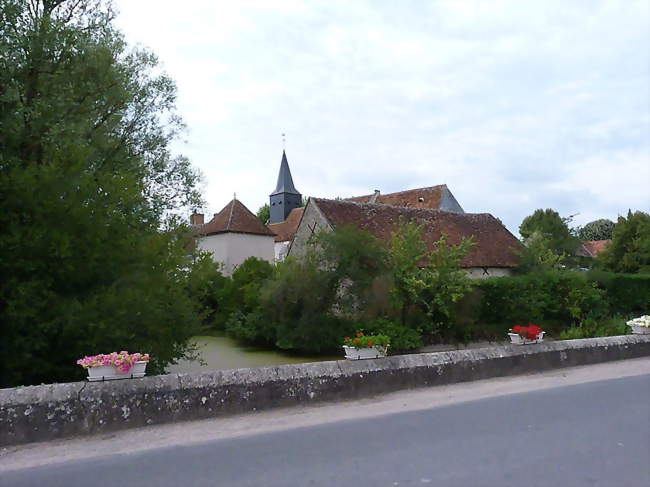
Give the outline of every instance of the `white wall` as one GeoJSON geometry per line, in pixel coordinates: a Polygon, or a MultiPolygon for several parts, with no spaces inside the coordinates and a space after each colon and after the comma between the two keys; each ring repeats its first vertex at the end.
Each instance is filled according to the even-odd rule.
{"type": "Polygon", "coordinates": [[[283,261],[287,256],[289,249],[291,241],[283,241],[279,242],[275,242],[274,248],[275,252],[275,261],[278,262],[283,261]]]}
{"type": "Polygon", "coordinates": [[[223,273],[230,276],[236,267],[245,261],[248,257],[256,257],[274,263],[275,254],[274,251],[274,237],[262,235],[231,233],[231,232],[207,236],[199,239],[198,245],[200,249],[211,253],[214,261],[223,263],[223,273]]]}
{"type": "Polygon", "coordinates": [[[483,279],[491,277],[498,277],[511,276],[513,271],[509,268],[491,267],[484,268],[482,267],[474,267],[472,268],[466,268],[464,269],[470,278],[477,279],[483,279]]]}

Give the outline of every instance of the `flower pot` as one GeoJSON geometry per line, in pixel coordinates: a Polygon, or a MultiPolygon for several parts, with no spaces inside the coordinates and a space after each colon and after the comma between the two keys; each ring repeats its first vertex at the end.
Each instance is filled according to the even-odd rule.
{"type": "Polygon", "coordinates": [[[635,334],[650,334],[650,327],[648,327],[640,325],[627,325],[632,329],[632,333],[635,334]]]}
{"type": "Polygon", "coordinates": [[[347,346],[343,346],[345,353],[346,359],[351,360],[373,359],[376,358],[385,357],[387,353],[387,347],[378,347],[362,348],[358,348],[347,346]]]}
{"type": "Polygon", "coordinates": [[[545,332],[541,332],[538,336],[536,340],[530,340],[522,337],[516,333],[508,333],[512,344],[521,345],[540,343],[543,342],[543,339],[545,332]]]}
{"type": "Polygon", "coordinates": [[[145,376],[145,372],[147,361],[139,361],[134,364],[128,372],[123,372],[113,365],[106,366],[92,367],[87,368],[88,374],[88,381],[98,381],[122,379],[137,378],[145,376]]]}

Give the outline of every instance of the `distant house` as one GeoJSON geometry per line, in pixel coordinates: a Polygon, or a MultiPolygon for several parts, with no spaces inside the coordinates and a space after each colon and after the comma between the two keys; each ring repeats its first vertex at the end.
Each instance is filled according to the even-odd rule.
{"type": "Polygon", "coordinates": [[[299,258],[305,254],[309,240],[312,235],[321,231],[331,231],[338,227],[350,226],[367,231],[384,242],[389,242],[401,222],[412,222],[423,225],[423,239],[431,249],[444,233],[451,244],[459,244],[463,238],[474,237],[475,245],[462,262],[461,266],[471,277],[480,278],[511,275],[512,269],[519,264],[518,252],[522,245],[496,218],[489,214],[472,214],[435,209],[409,206],[399,206],[343,200],[333,200],[310,198],[305,208],[289,250],[288,256],[299,258]]]}
{"type": "Polygon", "coordinates": [[[211,253],[214,261],[222,263],[224,274],[229,275],[244,261],[249,257],[256,257],[274,263],[274,233],[268,228],[247,208],[235,198],[205,224],[204,215],[195,213],[191,217],[191,223],[195,231],[197,244],[200,249],[211,253]]]}
{"type": "Polygon", "coordinates": [[[397,206],[416,208],[423,208],[434,209],[458,213],[464,213],[462,208],[446,185],[445,184],[436,186],[420,188],[385,194],[381,194],[379,190],[375,190],[374,194],[356,197],[347,198],[346,200],[362,203],[376,203],[397,206]]]}
{"type": "Polygon", "coordinates": [[[611,238],[606,240],[600,240],[584,241],[577,250],[576,253],[577,256],[591,258],[596,258],[599,254],[603,252],[611,242],[611,238]]]}

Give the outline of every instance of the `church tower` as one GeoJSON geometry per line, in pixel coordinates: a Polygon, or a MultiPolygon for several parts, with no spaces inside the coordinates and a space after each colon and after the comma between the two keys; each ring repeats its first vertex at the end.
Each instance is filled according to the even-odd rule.
{"type": "Polygon", "coordinates": [[[283,222],[294,208],[298,208],[302,206],[302,195],[296,189],[293,182],[285,151],[283,150],[282,160],[275,190],[270,196],[270,224],[283,222]]]}

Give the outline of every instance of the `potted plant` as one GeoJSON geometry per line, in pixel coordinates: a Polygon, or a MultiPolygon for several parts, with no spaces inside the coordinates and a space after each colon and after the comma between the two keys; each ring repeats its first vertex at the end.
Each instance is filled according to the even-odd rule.
{"type": "Polygon", "coordinates": [[[508,334],[510,338],[511,343],[521,345],[543,342],[543,337],[545,333],[540,327],[529,322],[528,325],[518,325],[513,327],[508,334]]]}
{"type": "Polygon", "coordinates": [[[363,332],[358,331],[353,338],[345,337],[343,347],[347,359],[351,360],[355,360],[377,358],[386,356],[389,343],[389,338],[385,335],[370,335],[366,336],[363,332]]]}
{"type": "Polygon", "coordinates": [[[88,381],[112,380],[119,379],[143,377],[145,374],[146,365],[150,358],[148,354],[134,353],[129,355],[128,351],[122,351],[108,354],[101,354],[93,356],[87,356],[77,361],[77,364],[88,370],[88,381]]]}
{"type": "Polygon", "coordinates": [[[650,334],[650,315],[644,315],[639,317],[632,319],[626,322],[627,325],[631,327],[633,334],[650,334]]]}

